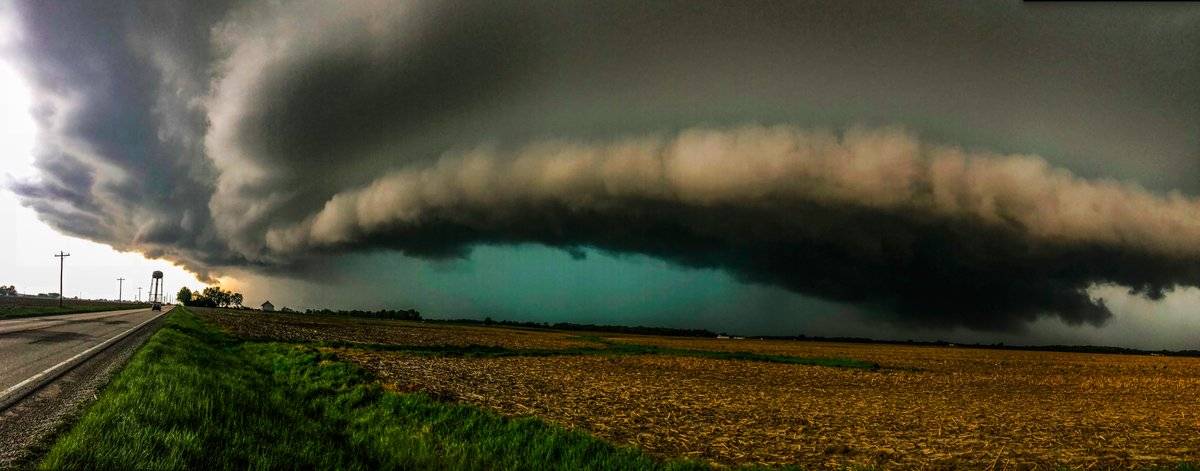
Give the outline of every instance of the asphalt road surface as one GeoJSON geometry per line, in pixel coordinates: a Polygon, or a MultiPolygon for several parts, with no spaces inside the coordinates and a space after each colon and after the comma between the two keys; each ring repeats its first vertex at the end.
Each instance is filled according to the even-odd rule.
{"type": "Polygon", "coordinates": [[[68,424],[89,403],[95,399],[110,377],[154,331],[163,318],[143,324],[160,313],[147,309],[50,316],[0,321],[0,392],[25,382],[31,385],[45,382],[38,375],[98,345],[140,326],[137,330],[103,348],[97,348],[80,363],[58,375],[63,369],[55,370],[54,379],[37,389],[26,387],[17,388],[11,397],[21,397],[0,410],[0,469],[25,468],[43,452],[56,431],[68,424]]]}
{"type": "Polygon", "coordinates": [[[143,308],[143,309],[26,318],[0,321],[0,391],[4,391],[111,338],[121,334],[160,313],[143,308]]]}

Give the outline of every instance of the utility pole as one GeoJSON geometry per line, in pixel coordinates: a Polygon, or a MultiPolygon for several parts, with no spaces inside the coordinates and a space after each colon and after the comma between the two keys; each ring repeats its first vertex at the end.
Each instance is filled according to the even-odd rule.
{"type": "Polygon", "coordinates": [[[137,302],[141,302],[141,295],[142,287],[138,287],[138,289],[137,302]]]}
{"type": "Polygon", "coordinates": [[[53,256],[60,259],[60,282],[59,301],[60,299],[59,307],[63,307],[63,263],[66,257],[71,255],[61,251],[53,256]]]}
{"type": "Polygon", "coordinates": [[[122,283],[123,285],[124,278],[118,278],[119,283],[118,302],[122,302],[122,283]]]}

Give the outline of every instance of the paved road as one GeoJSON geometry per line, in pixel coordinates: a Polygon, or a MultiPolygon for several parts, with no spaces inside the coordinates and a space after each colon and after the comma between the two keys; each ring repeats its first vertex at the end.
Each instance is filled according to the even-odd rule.
{"type": "Polygon", "coordinates": [[[130,329],[160,313],[147,309],[37,317],[0,321],[0,391],[4,391],[66,360],[130,329]]]}
{"type": "MultiPolygon", "coordinates": [[[[164,320],[161,316],[142,327],[105,347],[94,350],[95,355],[84,355],[88,359],[68,369],[60,368],[54,374],[41,377],[5,396],[0,393],[0,470],[32,468],[54,436],[96,398],[115,372],[156,329],[164,320]],[[43,384],[40,388],[34,389],[30,385],[43,384]]],[[[76,355],[132,329],[158,314],[147,309],[138,309],[0,321],[0,391],[5,391],[76,355]]]]}

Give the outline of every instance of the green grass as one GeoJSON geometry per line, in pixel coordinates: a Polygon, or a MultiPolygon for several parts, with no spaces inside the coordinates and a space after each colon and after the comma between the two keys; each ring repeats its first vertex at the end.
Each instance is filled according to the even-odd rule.
{"type": "Polygon", "coordinates": [[[398,394],[381,389],[364,371],[308,346],[238,341],[215,330],[181,307],[167,316],[165,326],[148,340],[71,430],[59,438],[38,466],[44,469],[432,469],[707,469],[702,463],[657,460],[633,449],[617,447],[580,432],[569,431],[534,419],[508,419],[474,407],[437,402],[421,394],[398,394]]]}

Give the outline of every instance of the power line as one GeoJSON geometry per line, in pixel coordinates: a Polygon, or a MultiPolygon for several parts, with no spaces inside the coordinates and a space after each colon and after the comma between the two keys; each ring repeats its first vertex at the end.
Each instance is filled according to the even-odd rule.
{"type": "Polygon", "coordinates": [[[123,281],[126,279],[122,278],[118,278],[119,283],[118,302],[122,302],[122,287],[123,281]]]}
{"type": "Polygon", "coordinates": [[[59,308],[63,307],[63,267],[65,258],[71,255],[61,251],[53,256],[60,259],[60,273],[59,308]]]}

